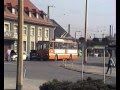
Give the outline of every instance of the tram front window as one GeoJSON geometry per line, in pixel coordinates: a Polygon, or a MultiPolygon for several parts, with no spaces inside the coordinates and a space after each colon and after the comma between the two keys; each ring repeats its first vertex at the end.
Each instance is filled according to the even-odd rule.
{"type": "Polygon", "coordinates": [[[43,45],[43,49],[49,49],[49,44],[45,43],[43,45]]]}

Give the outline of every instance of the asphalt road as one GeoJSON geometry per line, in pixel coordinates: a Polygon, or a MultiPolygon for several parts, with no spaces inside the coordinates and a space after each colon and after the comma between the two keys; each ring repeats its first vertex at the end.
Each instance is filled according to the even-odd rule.
{"type": "MultiPolygon", "coordinates": [[[[48,81],[51,80],[55,79],[62,80],[76,81],[81,79],[81,72],[78,72],[65,69],[59,66],[64,63],[61,61],[24,61],[24,66],[26,66],[26,74],[25,78],[30,79],[34,79],[39,80],[39,79],[48,81]]],[[[16,76],[16,66],[17,68],[16,62],[4,62],[4,78],[15,78],[16,76]]],[[[95,63],[97,63],[101,65],[103,64],[103,62],[102,58],[91,58],[91,59],[89,58],[88,64],[93,65],[91,64],[96,65],[95,63]],[[89,63],[91,62],[92,64],[89,63]]],[[[91,77],[95,79],[103,79],[103,76],[91,74],[84,74],[84,78],[91,77]]],[[[108,83],[116,84],[116,77],[107,77],[106,79],[108,83]]],[[[81,60],[75,60],[74,63],[76,63],[80,64],[81,62],[81,60]]],[[[107,60],[106,58],[106,62],[107,64],[107,60]]]]}

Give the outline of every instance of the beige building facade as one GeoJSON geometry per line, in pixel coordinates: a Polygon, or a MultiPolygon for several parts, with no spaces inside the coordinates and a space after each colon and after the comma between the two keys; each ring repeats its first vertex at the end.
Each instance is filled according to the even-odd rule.
{"type": "MultiPolygon", "coordinates": [[[[55,24],[53,24],[53,22],[47,18],[45,13],[41,10],[40,10],[36,7],[28,0],[24,0],[25,5],[24,8],[24,19],[23,36],[23,51],[27,53],[30,53],[30,50],[34,50],[36,49],[36,45],[38,41],[48,41],[54,39],[54,34],[55,24]]],[[[17,49],[18,33],[19,35],[18,30],[18,16],[17,1],[19,0],[4,0],[4,57],[6,54],[6,52],[9,47],[17,52],[17,49]]]]}

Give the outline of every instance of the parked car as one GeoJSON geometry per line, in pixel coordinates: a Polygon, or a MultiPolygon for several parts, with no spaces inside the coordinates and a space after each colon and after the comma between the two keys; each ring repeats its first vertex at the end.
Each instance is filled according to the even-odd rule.
{"type": "Polygon", "coordinates": [[[31,50],[29,58],[31,60],[37,60],[37,50],[31,50]]]}
{"type": "Polygon", "coordinates": [[[27,60],[37,60],[37,50],[31,50],[30,53],[27,54],[26,59],[27,60]]]}
{"type": "Polygon", "coordinates": [[[98,57],[98,53],[94,53],[94,56],[97,57],[98,57]]]}
{"type": "MultiPolygon", "coordinates": [[[[11,56],[11,60],[16,61],[17,61],[17,57],[18,57],[17,53],[11,56]]],[[[26,60],[26,52],[23,52],[23,60],[26,60]]]]}

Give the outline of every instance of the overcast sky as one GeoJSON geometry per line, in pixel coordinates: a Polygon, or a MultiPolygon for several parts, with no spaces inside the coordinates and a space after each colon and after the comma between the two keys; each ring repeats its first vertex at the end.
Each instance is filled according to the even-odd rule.
{"type": "MultiPolygon", "coordinates": [[[[68,25],[69,23],[71,25],[71,29],[70,33],[73,37],[75,35],[75,31],[81,31],[83,36],[84,36],[84,25],[85,5],[85,1],[87,0],[30,0],[41,10],[42,10],[47,13],[47,7],[48,5],[52,5],[56,7],[52,8],[51,6],[50,11],[50,18],[56,20],[67,32],[68,30],[68,25]]],[[[109,34],[109,25],[113,25],[114,27],[114,32],[116,32],[116,4],[115,0],[88,0],[88,17],[87,30],[87,34],[93,37],[94,34],[99,37],[101,37],[103,33],[105,34],[109,34]]],[[[79,34],[78,32],[77,37],[79,37],[80,33],[79,34]]]]}

